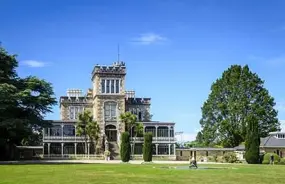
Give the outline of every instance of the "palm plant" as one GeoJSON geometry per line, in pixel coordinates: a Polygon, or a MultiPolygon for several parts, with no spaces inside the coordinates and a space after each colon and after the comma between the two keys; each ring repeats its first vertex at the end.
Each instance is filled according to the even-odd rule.
{"type": "Polygon", "coordinates": [[[84,136],[85,148],[85,154],[87,154],[87,141],[89,137],[93,142],[95,140],[97,143],[97,139],[98,141],[100,131],[99,126],[97,122],[93,120],[93,117],[90,111],[85,111],[81,113],[80,112],[76,125],[76,131],[77,135],[82,136],[84,136]]]}
{"type": "Polygon", "coordinates": [[[133,156],[134,152],[136,138],[138,135],[142,135],[144,130],[143,128],[143,124],[137,122],[137,117],[136,115],[131,113],[132,112],[124,112],[126,113],[122,113],[120,116],[121,121],[125,124],[125,130],[129,132],[130,132],[131,138],[135,138],[133,140],[133,147],[131,151],[133,156]],[[134,127],[134,131],[132,131],[133,129],[134,127]],[[134,136],[133,134],[134,132],[134,136]]]}
{"type": "Polygon", "coordinates": [[[137,121],[137,116],[133,114],[130,112],[126,112],[121,114],[120,115],[120,120],[124,123],[125,127],[125,131],[127,131],[131,133],[131,138],[132,136],[132,132],[131,130],[134,125],[135,127],[135,125],[137,121]]]}

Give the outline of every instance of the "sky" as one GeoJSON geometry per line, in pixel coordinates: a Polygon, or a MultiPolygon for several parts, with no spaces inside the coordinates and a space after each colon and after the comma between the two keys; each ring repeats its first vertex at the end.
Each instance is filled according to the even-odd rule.
{"type": "MultiPolygon", "coordinates": [[[[19,65],[18,71],[21,76],[35,75],[52,83],[57,97],[65,95],[68,88],[77,88],[85,91],[92,86],[91,75],[94,65],[99,64],[108,65],[117,60],[117,48],[120,44],[120,59],[124,61],[127,67],[126,86],[127,90],[136,90],[136,97],[152,97],[151,111],[154,120],[176,123],[176,132],[183,131],[183,136],[178,136],[179,140],[193,140],[200,129],[201,107],[209,95],[211,85],[217,78],[221,77],[222,72],[234,64],[244,65],[248,64],[251,70],[259,75],[265,82],[265,86],[276,101],[279,119],[285,129],[285,51],[285,1],[281,0],[268,1],[248,0],[132,0],[70,0],[66,1],[50,0],[0,0],[0,40],[5,48],[11,53],[18,55],[19,65]]],[[[52,114],[48,114],[46,119],[59,119],[59,107],[55,106],[52,114]]]]}

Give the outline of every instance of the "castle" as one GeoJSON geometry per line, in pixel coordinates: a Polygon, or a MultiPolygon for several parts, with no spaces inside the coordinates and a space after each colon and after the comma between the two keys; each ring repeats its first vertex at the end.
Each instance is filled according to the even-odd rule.
{"type": "MultiPolygon", "coordinates": [[[[125,88],[126,67],[124,62],[116,62],[109,66],[96,65],[93,70],[91,80],[93,85],[91,90],[90,88],[84,96],[82,91],[77,89],[71,89],[67,91],[67,96],[60,96],[60,120],[52,120],[52,128],[45,128],[43,132],[43,154],[45,158],[64,157],[86,157],[84,150],[84,137],[76,135],[76,122],[79,114],[88,109],[92,113],[94,120],[98,122],[100,129],[100,133],[99,140],[96,145],[88,139],[87,152],[87,157],[101,156],[107,148],[111,153],[111,158],[115,159],[119,158],[120,135],[124,132],[125,126],[119,118],[120,114],[128,111],[136,115],[139,122],[143,123],[144,132],[152,132],[153,136],[153,154],[154,156],[175,158],[175,142],[174,131],[175,123],[171,122],[166,122],[152,121],[150,112],[151,98],[137,98],[134,91],[126,91],[125,88]]],[[[131,137],[131,146],[134,151],[133,156],[141,157],[143,145],[143,137],[131,137]]]]}

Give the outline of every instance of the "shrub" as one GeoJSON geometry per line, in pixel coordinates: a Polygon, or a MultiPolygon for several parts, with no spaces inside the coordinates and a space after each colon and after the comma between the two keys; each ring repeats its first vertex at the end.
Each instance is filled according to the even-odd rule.
{"type": "Polygon", "coordinates": [[[208,162],[216,162],[214,158],[214,156],[208,156],[207,159],[208,162]]]}
{"type": "Polygon", "coordinates": [[[129,133],[127,132],[123,132],[121,136],[121,147],[120,152],[121,160],[124,162],[128,162],[130,159],[130,154],[131,150],[130,141],[129,133]]]}
{"type": "Polygon", "coordinates": [[[225,161],[223,156],[218,156],[217,158],[217,162],[224,163],[225,161]]]}
{"type": "Polygon", "coordinates": [[[274,158],[274,164],[278,164],[280,160],[280,157],[276,154],[274,153],[266,153],[263,158],[262,164],[269,164],[270,162],[270,158],[271,154],[273,154],[274,158]]]}
{"type": "Polygon", "coordinates": [[[281,165],[285,165],[285,158],[284,158],[280,159],[279,165],[280,164],[281,165]]]}
{"type": "Polygon", "coordinates": [[[235,163],[239,160],[238,159],[235,153],[231,152],[226,153],[223,157],[223,160],[228,163],[235,163]]]}
{"type": "Polygon", "coordinates": [[[146,133],[144,136],[143,154],[143,158],[145,162],[151,162],[152,160],[152,133],[146,133]]]}

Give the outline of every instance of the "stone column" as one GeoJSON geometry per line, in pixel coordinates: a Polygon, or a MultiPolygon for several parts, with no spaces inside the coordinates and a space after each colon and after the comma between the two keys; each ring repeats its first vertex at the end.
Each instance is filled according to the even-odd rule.
{"type": "Polygon", "coordinates": [[[75,151],[74,149],[75,153],[74,152],[76,158],[77,153],[77,143],[74,143],[75,151]]]}
{"type": "Polygon", "coordinates": [[[174,143],[173,145],[174,157],[176,154],[176,145],[174,143]]]}
{"type": "Polygon", "coordinates": [[[170,126],[168,126],[168,133],[169,143],[170,141],[170,126]]]}
{"type": "Polygon", "coordinates": [[[171,144],[168,144],[169,148],[169,156],[171,152],[171,144]]]}
{"type": "Polygon", "coordinates": [[[61,143],[61,151],[62,157],[63,159],[64,151],[64,143],[61,143]]]}
{"type": "Polygon", "coordinates": [[[43,148],[42,153],[43,151],[43,158],[44,156],[44,149],[45,143],[43,143],[43,148]]]}
{"type": "Polygon", "coordinates": [[[158,155],[158,145],[160,144],[155,144],[156,146],[156,155],[158,155]]]}
{"type": "Polygon", "coordinates": [[[156,135],[155,136],[157,140],[158,134],[158,126],[155,126],[156,130],[156,135]]]}
{"type": "Polygon", "coordinates": [[[88,157],[89,159],[90,149],[90,143],[88,143],[88,147],[87,151],[88,153],[88,157]]]}
{"type": "Polygon", "coordinates": [[[48,135],[46,136],[50,137],[50,128],[48,128],[48,135]]]}
{"type": "Polygon", "coordinates": [[[77,126],[76,125],[74,126],[75,130],[75,143],[76,141],[76,130],[77,126]]]}
{"type": "Polygon", "coordinates": [[[131,156],[135,155],[134,154],[133,150],[135,149],[133,149],[134,145],[135,144],[131,144],[131,156]]]}
{"type": "Polygon", "coordinates": [[[107,93],[107,80],[105,78],[105,93],[107,93]]]}
{"type": "Polygon", "coordinates": [[[62,137],[62,141],[63,139],[63,131],[64,125],[62,123],[61,126],[62,130],[61,128],[62,132],[61,130],[62,136],[61,134],[62,137]]]}
{"type": "Polygon", "coordinates": [[[48,144],[48,157],[50,157],[50,143],[46,143],[48,144]]]}

